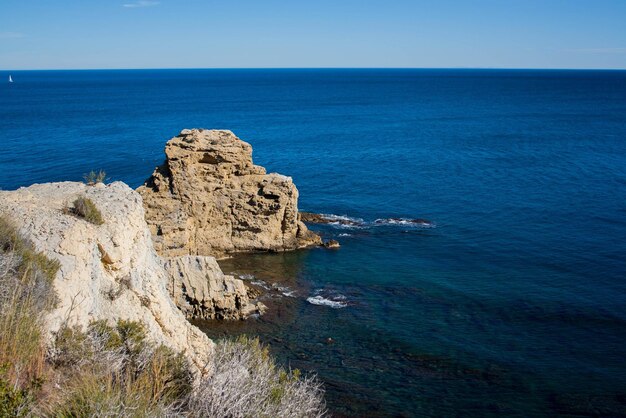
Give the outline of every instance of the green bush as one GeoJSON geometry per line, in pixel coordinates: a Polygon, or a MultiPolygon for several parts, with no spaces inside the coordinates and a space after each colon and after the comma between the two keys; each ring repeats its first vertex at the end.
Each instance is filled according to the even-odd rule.
{"type": "Polygon", "coordinates": [[[159,416],[170,415],[181,410],[192,387],[192,376],[188,363],[182,354],[176,353],[164,346],[148,343],[143,326],[137,322],[120,320],[114,327],[103,321],[92,322],[84,333],[77,328],[63,328],[55,335],[53,355],[55,366],[62,371],[68,382],[58,402],[50,407],[49,414],[55,416],[90,416],[94,414],[106,416],[159,416]]]}
{"type": "Polygon", "coordinates": [[[86,184],[91,186],[96,184],[99,183],[103,183],[106,178],[106,172],[102,170],[96,171],[93,170],[88,173],[83,175],[84,180],[86,184]]]}
{"type": "Polygon", "coordinates": [[[73,201],[73,207],[70,211],[78,216],[95,225],[102,225],[104,221],[101,213],[95,205],[91,199],[82,196],[73,201]]]}
{"type": "Polygon", "coordinates": [[[51,282],[54,278],[60,266],[59,260],[51,260],[42,253],[35,250],[30,242],[24,239],[14,225],[4,217],[0,216],[0,253],[9,254],[14,258],[17,264],[15,273],[23,277],[23,281],[27,281],[35,279],[37,275],[43,275],[45,279],[51,282]]]}
{"type": "Polygon", "coordinates": [[[22,417],[27,416],[33,400],[32,397],[26,389],[17,388],[4,378],[0,376],[0,417],[22,417]]]}

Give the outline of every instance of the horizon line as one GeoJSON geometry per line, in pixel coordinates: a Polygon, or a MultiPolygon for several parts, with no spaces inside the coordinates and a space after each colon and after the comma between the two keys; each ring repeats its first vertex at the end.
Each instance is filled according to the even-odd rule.
{"type": "Polygon", "coordinates": [[[582,67],[575,68],[571,67],[562,68],[556,67],[465,67],[459,66],[457,67],[125,67],[103,68],[91,68],[87,67],[79,68],[30,68],[0,69],[1,72],[22,71],[130,71],[153,70],[508,70],[512,71],[521,70],[566,71],[626,71],[626,67],[622,68],[582,67]]]}

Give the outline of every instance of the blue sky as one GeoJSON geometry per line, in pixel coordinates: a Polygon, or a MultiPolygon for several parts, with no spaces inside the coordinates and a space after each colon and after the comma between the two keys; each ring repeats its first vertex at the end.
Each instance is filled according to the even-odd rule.
{"type": "Polygon", "coordinates": [[[313,1],[251,0],[119,0],[0,0],[0,69],[6,69],[252,67],[441,67],[552,68],[626,68],[626,0],[468,0],[464,1],[378,0],[317,0],[313,1]]]}

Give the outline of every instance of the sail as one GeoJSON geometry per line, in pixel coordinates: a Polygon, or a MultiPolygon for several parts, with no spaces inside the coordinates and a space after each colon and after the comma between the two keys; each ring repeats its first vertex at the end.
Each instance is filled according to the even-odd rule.
{"type": "Polygon", "coordinates": [[[13,81],[12,77],[13,76],[9,75],[9,82],[12,83],[13,81]]]}

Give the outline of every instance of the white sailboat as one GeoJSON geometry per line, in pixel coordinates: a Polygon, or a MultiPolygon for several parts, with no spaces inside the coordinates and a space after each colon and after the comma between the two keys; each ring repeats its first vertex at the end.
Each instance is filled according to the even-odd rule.
{"type": "Polygon", "coordinates": [[[13,83],[13,80],[11,75],[9,75],[8,83],[9,81],[9,83],[13,83]]]}

